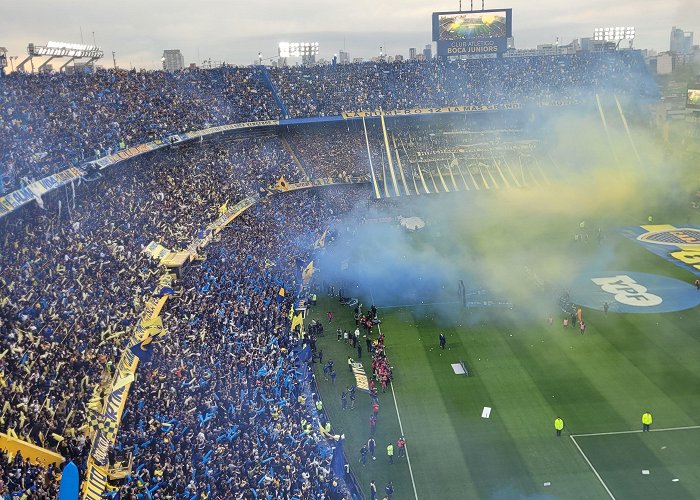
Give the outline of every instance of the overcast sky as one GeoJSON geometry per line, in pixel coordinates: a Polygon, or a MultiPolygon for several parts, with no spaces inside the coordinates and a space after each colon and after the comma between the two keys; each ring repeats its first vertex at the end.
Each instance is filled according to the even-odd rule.
{"type": "MultiPolygon", "coordinates": [[[[181,49],[187,64],[208,59],[235,64],[251,64],[259,51],[265,59],[277,56],[277,44],[281,41],[320,41],[320,56],[329,59],[344,46],[352,58],[377,56],[381,45],[386,53],[407,55],[409,47],[421,48],[431,42],[431,12],[436,11],[458,10],[458,0],[440,2],[421,0],[349,0],[342,1],[310,0],[277,1],[256,0],[1,0],[0,5],[0,45],[8,48],[8,54],[24,58],[29,41],[41,46],[50,40],[81,43],[81,32],[85,44],[94,41],[105,50],[104,66],[111,65],[112,50],[120,67],[158,67],[163,49],[181,49]]],[[[553,43],[558,36],[563,44],[583,36],[591,36],[594,28],[600,26],[636,26],[635,47],[663,51],[669,49],[670,28],[674,25],[696,33],[695,44],[700,42],[700,0],[590,0],[583,2],[540,0],[501,2],[486,0],[486,9],[513,7],[513,34],[517,48],[533,48],[539,43],[553,43]]],[[[463,0],[463,10],[469,9],[469,0],[463,0]]],[[[474,7],[481,8],[481,1],[475,0],[474,7]]]]}

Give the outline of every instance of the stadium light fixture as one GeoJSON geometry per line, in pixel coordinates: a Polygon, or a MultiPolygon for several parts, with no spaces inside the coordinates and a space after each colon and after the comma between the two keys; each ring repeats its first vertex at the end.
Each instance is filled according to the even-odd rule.
{"type": "Polygon", "coordinates": [[[283,58],[292,57],[314,56],[319,54],[319,42],[280,42],[278,45],[278,49],[279,57],[283,58]]]}
{"type": "Polygon", "coordinates": [[[593,38],[596,41],[619,42],[622,40],[633,40],[635,37],[635,28],[630,26],[625,27],[618,26],[614,27],[603,27],[595,28],[593,38]]]}
{"type": "Polygon", "coordinates": [[[95,45],[90,45],[69,43],[50,41],[45,46],[41,46],[30,44],[28,48],[28,54],[32,56],[70,57],[81,58],[102,58],[104,54],[101,48],[95,45]]]}

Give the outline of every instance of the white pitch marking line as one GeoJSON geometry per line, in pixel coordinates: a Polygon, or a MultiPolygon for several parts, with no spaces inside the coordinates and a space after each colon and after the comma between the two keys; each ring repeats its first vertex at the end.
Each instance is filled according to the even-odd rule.
{"type": "Polygon", "coordinates": [[[572,440],[576,447],[590,467],[612,500],[615,500],[615,498],[597,471],[583,451],[575,440],[574,435],[570,435],[571,440],[572,440]]]}
{"type": "MultiPolygon", "coordinates": [[[[635,433],[640,433],[644,430],[639,429],[637,430],[632,430],[611,432],[593,433],[582,434],[578,434],[570,435],[573,437],[602,436],[607,435],[630,434],[635,433]]],[[[674,427],[670,428],[666,428],[650,429],[650,432],[661,432],[668,431],[687,430],[700,429],[700,425],[696,425],[694,426],[674,427]]]]}

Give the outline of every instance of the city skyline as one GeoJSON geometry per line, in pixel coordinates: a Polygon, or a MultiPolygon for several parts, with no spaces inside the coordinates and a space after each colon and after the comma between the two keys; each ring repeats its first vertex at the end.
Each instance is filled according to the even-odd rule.
{"type": "MultiPolygon", "coordinates": [[[[430,3],[423,1],[384,2],[356,1],[351,8],[339,8],[335,5],[300,0],[293,4],[260,0],[254,4],[213,0],[199,3],[157,0],[149,2],[147,10],[142,2],[127,0],[114,4],[97,4],[79,0],[60,4],[43,0],[31,0],[6,7],[0,26],[0,45],[8,48],[8,56],[18,56],[17,62],[24,58],[29,42],[42,45],[50,40],[90,44],[94,42],[104,50],[105,55],[100,64],[111,68],[113,50],[118,67],[160,69],[162,52],[167,49],[181,49],[186,65],[194,62],[200,66],[204,60],[242,65],[252,64],[260,51],[264,63],[277,59],[277,44],[281,41],[315,41],[320,43],[319,58],[330,59],[341,50],[347,51],[351,58],[360,57],[366,59],[379,55],[380,47],[384,54],[407,56],[410,46],[420,50],[431,41],[431,12],[458,10],[459,2],[430,3]],[[67,18],[58,25],[55,20],[67,18]]],[[[697,11],[689,0],[671,0],[663,3],[622,0],[614,4],[598,0],[572,6],[547,0],[535,4],[485,2],[485,8],[513,8],[513,34],[516,48],[534,48],[539,44],[554,43],[567,44],[573,39],[592,36],[594,27],[613,26],[636,26],[635,47],[663,51],[668,50],[672,25],[687,31],[700,31],[700,15],[687,15],[697,11]]],[[[464,1],[461,8],[468,11],[471,3],[464,1]]],[[[481,2],[476,1],[473,7],[480,10],[481,2]]]]}

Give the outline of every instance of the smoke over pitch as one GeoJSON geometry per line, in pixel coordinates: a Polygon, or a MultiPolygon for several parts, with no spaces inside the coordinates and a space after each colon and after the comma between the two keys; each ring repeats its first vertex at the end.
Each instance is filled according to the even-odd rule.
{"type": "Polygon", "coordinates": [[[606,109],[607,132],[597,113],[579,114],[560,114],[537,129],[527,129],[528,136],[542,139],[538,156],[551,184],[515,189],[496,189],[427,196],[416,196],[371,202],[371,209],[360,208],[341,223],[337,244],[329,249],[321,261],[324,278],[329,282],[344,283],[345,295],[360,296],[361,301],[375,301],[378,306],[442,303],[445,308],[458,308],[458,280],[464,280],[468,291],[487,290],[485,295],[472,295],[473,299],[508,299],[517,307],[543,318],[555,313],[556,295],[566,289],[584,269],[609,269],[614,258],[616,269],[625,261],[625,244],[615,236],[619,226],[644,224],[650,214],[658,222],[671,223],[679,221],[662,220],[665,213],[679,201],[678,193],[683,190],[680,169],[665,156],[654,132],[631,124],[629,137],[616,108],[606,109]],[[395,223],[361,223],[363,219],[374,220],[399,216],[421,216],[428,225],[423,231],[408,234],[395,223]],[[583,241],[575,241],[575,234],[583,234],[583,241]]]}

